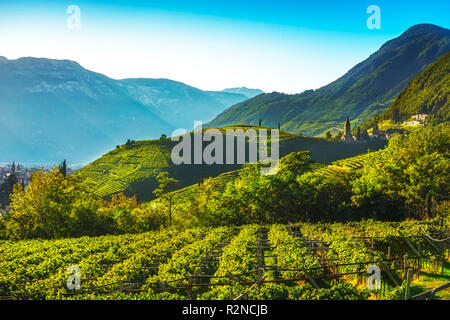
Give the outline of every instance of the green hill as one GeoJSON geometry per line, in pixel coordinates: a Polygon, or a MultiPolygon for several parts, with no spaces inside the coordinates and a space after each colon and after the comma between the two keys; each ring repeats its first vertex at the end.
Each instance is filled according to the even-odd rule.
{"type": "Polygon", "coordinates": [[[354,67],[345,75],[328,85],[317,90],[311,90],[298,94],[292,95],[277,93],[262,94],[231,107],[226,110],[208,124],[212,127],[223,126],[236,123],[256,124],[261,119],[263,125],[274,126],[279,122],[286,131],[312,136],[320,134],[329,129],[341,126],[347,115],[357,124],[364,123],[364,119],[370,119],[377,115],[382,113],[393,103],[397,96],[415,76],[450,50],[450,30],[429,24],[423,24],[414,26],[398,37],[386,43],[376,52],[367,59],[354,67]]]}
{"type": "Polygon", "coordinates": [[[431,115],[433,121],[438,122],[449,121],[450,117],[450,103],[449,99],[450,93],[450,51],[413,79],[400,94],[392,106],[382,114],[376,117],[372,120],[362,127],[369,128],[376,122],[385,121],[389,121],[394,123],[404,121],[408,119],[413,115],[422,113],[431,115]]]}
{"type": "MultiPolygon", "coordinates": [[[[107,197],[115,193],[122,192],[128,195],[137,195],[140,201],[148,201],[154,198],[152,192],[157,184],[156,177],[160,171],[168,171],[169,175],[180,181],[179,187],[182,188],[199,182],[208,177],[215,177],[223,173],[233,171],[243,167],[239,165],[222,165],[218,164],[210,165],[203,164],[199,165],[184,164],[180,165],[173,165],[171,158],[171,149],[179,142],[174,142],[169,139],[161,139],[148,141],[138,141],[132,144],[120,146],[104,155],[78,172],[82,177],[91,179],[97,186],[97,194],[103,197],[107,197]]],[[[375,142],[368,144],[347,144],[316,138],[297,136],[281,130],[280,137],[280,157],[292,152],[308,150],[312,152],[312,159],[321,163],[330,164],[334,161],[365,153],[369,150],[376,150],[384,147],[386,142],[375,142]]],[[[223,132],[227,129],[242,129],[259,128],[248,126],[220,127],[223,132]]]]}

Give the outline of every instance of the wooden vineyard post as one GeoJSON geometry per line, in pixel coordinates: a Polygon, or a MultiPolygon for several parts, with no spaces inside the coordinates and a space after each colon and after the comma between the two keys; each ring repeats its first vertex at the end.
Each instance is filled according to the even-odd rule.
{"type": "Polygon", "coordinates": [[[188,279],[187,296],[188,300],[192,300],[192,277],[193,276],[189,275],[188,279]]]}
{"type": "Polygon", "coordinates": [[[263,269],[260,267],[262,266],[258,267],[257,271],[257,275],[258,279],[261,278],[264,273],[263,269]]]}
{"type": "Polygon", "coordinates": [[[407,272],[407,279],[405,295],[405,300],[409,300],[410,296],[410,288],[412,272],[412,269],[408,269],[407,272]]]}
{"type": "Polygon", "coordinates": [[[406,280],[407,274],[408,260],[408,256],[406,253],[403,257],[403,266],[405,271],[404,273],[404,277],[406,280]]]}
{"type": "Polygon", "coordinates": [[[408,239],[399,231],[398,232],[404,240],[406,243],[413,251],[416,255],[420,256],[420,253],[418,251],[408,239]]]}
{"type": "Polygon", "coordinates": [[[391,258],[391,248],[392,247],[388,246],[388,250],[387,255],[388,260],[392,259],[391,258]]]}
{"type": "Polygon", "coordinates": [[[419,258],[418,263],[418,267],[419,271],[417,273],[417,278],[419,277],[420,271],[422,268],[422,254],[421,245],[419,241],[418,246],[419,258]]]}
{"type": "MultiPolygon", "coordinates": [[[[333,262],[332,265],[333,271],[333,275],[334,277],[337,273],[337,266],[336,262],[333,262]]],[[[335,279],[337,278],[333,278],[333,283],[337,282],[336,281],[335,279]]]]}
{"type": "Polygon", "coordinates": [[[316,282],[306,270],[307,269],[302,268],[302,270],[308,279],[311,284],[317,289],[320,289],[319,285],[316,282]]]}
{"type": "Polygon", "coordinates": [[[389,268],[390,270],[390,266],[389,263],[386,267],[386,265],[384,266],[385,270],[384,270],[385,272],[393,283],[394,285],[398,287],[399,285],[399,284],[393,275],[390,271],[389,268]]]}

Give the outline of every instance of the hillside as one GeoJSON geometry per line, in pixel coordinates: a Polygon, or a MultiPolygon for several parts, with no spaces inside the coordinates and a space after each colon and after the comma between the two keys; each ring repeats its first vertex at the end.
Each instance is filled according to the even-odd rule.
{"type": "Polygon", "coordinates": [[[378,116],[366,124],[361,127],[366,128],[370,128],[375,122],[388,121],[392,123],[404,121],[408,119],[413,115],[422,113],[431,115],[433,121],[437,122],[450,121],[450,51],[442,57],[413,79],[399,95],[392,106],[382,114],[378,116]]]}
{"type": "MultiPolygon", "coordinates": [[[[332,176],[344,171],[346,173],[357,170],[362,169],[366,160],[376,152],[371,152],[368,150],[369,152],[360,154],[352,157],[345,158],[335,161],[330,164],[326,164],[316,163],[311,165],[311,171],[314,171],[318,173],[322,173],[328,176],[332,176]]],[[[178,206],[183,207],[185,199],[198,197],[200,187],[198,183],[179,189],[172,192],[177,195],[174,206],[178,206]]],[[[220,174],[219,176],[212,178],[215,183],[235,181],[243,169],[239,169],[220,174]]],[[[155,199],[147,204],[151,206],[159,201],[159,199],[155,199]]],[[[284,157],[279,160],[283,162],[284,157]]]]}
{"type": "Polygon", "coordinates": [[[319,89],[306,91],[300,94],[290,95],[275,92],[259,95],[234,106],[226,110],[209,123],[210,127],[230,125],[234,123],[257,124],[260,118],[264,126],[276,126],[279,121],[284,130],[295,133],[301,133],[305,135],[317,135],[332,127],[340,127],[347,115],[357,123],[361,123],[385,111],[394,101],[397,96],[415,76],[421,72],[428,66],[450,50],[450,30],[429,24],[420,24],[412,27],[398,37],[386,43],[376,52],[367,59],[354,67],[342,77],[326,86],[319,89]]]}
{"type": "MultiPolygon", "coordinates": [[[[208,177],[215,177],[222,173],[239,169],[242,165],[205,165],[173,165],[171,159],[171,151],[173,146],[177,144],[169,139],[162,140],[138,141],[131,145],[123,145],[109,152],[92,163],[80,170],[78,174],[85,178],[90,178],[98,185],[97,194],[104,197],[120,192],[124,192],[128,195],[138,195],[138,200],[147,201],[154,198],[152,192],[157,185],[156,177],[159,172],[166,171],[173,177],[180,181],[179,187],[182,188],[199,182],[208,177]]],[[[322,163],[329,164],[334,161],[364,153],[369,150],[376,150],[385,146],[385,142],[376,142],[368,144],[358,144],[354,145],[328,141],[323,139],[301,137],[282,131],[280,135],[280,157],[293,152],[307,150],[311,151],[313,160],[322,163]]],[[[219,129],[247,129],[253,127],[245,126],[233,126],[219,129]]]]}
{"type": "Polygon", "coordinates": [[[128,139],[148,139],[160,137],[164,133],[168,135],[176,128],[192,128],[194,120],[208,121],[227,107],[247,99],[247,95],[236,93],[205,91],[169,79],[133,79],[115,80],[86,69],[74,61],[33,58],[29,57],[12,60],[1,57],[0,62],[0,151],[0,161],[5,162],[19,161],[23,163],[48,164],[58,163],[65,158],[72,164],[87,163],[108,151],[117,144],[121,144],[128,139]]]}

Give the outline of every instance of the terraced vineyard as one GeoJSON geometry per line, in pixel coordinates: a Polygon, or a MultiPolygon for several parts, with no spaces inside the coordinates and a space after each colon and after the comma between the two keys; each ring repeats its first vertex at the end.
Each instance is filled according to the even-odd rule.
{"type": "Polygon", "coordinates": [[[372,156],[377,152],[375,152],[360,155],[353,157],[340,160],[334,162],[330,165],[319,169],[319,170],[327,175],[333,175],[337,172],[348,172],[359,169],[363,168],[365,162],[372,156]]]}
{"type": "MultiPolygon", "coordinates": [[[[87,166],[81,169],[77,174],[85,179],[90,179],[96,186],[96,194],[101,197],[107,197],[120,192],[130,195],[137,195],[141,201],[149,201],[153,199],[152,192],[157,185],[156,177],[160,171],[167,171],[171,176],[180,181],[179,188],[183,188],[197,183],[206,178],[219,176],[224,173],[240,169],[242,165],[183,165],[175,166],[171,160],[171,149],[178,143],[166,138],[161,140],[140,141],[120,146],[106,154],[87,166]]],[[[301,137],[281,130],[279,138],[281,157],[293,152],[309,150],[314,160],[321,163],[330,163],[335,160],[349,157],[355,155],[365,153],[370,149],[375,150],[384,147],[384,143],[350,145],[336,142],[332,142],[321,139],[301,137]]],[[[224,133],[227,129],[236,130],[240,129],[244,130],[253,129],[257,130],[270,128],[239,125],[221,128],[217,129],[224,133]]],[[[270,134],[268,134],[269,143],[270,145],[270,134]]]]}
{"type": "Polygon", "coordinates": [[[96,194],[102,197],[124,191],[131,187],[132,184],[137,182],[155,178],[159,171],[169,166],[170,156],[170,148],[159,141],[139,141],[130,146],[126,145],[111,151],[106,155],[100,158],[81,170],[79,173],[83,178],[91,179],[97,186],[96,194]]]}
{"type": "Polygon", "coordinates": [[[385,223],[368,221],[359,223],[309,225],[311,224],[226,227],[211,229],[194,228],[182,231],[171,229],[140,234],[57,240],[4,241],[0,243],[0,297],[10,299],[361,299],[376,298],[380,299],[401,298],[404,291],[406,270],[411,269],[415,280],[423,269],[439,271],[448,259],[449,241],[436,243],[430,240],[448,234],[447,226],[419,222],[385,223]],[[382,273],[381,289],[372,291],[365,288],[368,265],[379,265],[382,273]],[[76,265],[80,271],[79,275],[66,272],[69,267],[76,265]],[[79,288],[67,286],[70,277],[69,285],[79,284],[79,288]]]}

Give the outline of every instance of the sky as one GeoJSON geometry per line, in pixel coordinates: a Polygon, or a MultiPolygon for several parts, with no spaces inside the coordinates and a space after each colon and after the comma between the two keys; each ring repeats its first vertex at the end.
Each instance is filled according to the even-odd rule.
{"type": "Polygon", "coordinates": [[[298,0],[258,1],[173,0],[155,1],[116,0],[100,1],[8,1],[0,0],[0,55],[12,59],[27,56],[74,60],[86,68],[116,79],[141,77],[150,78],[166,78],[179,81],[204,90],[221,90],[225,88],[243,86],[262,89],[266,92],[298,93],[308,89],[316,89],[335,80],[381,47],[383,43],[399,35],[413,25],[421,23],[431,23],[449,28],[450,1],[353,0],[337,1],[298,0]],[[379,28],[368,28],[367,21],[375,12],[366,12],[370,5],[377,5],[380,11],[379,28]],[[74,5],[79,9],[79,15],[67,8],[74,5]]]}

